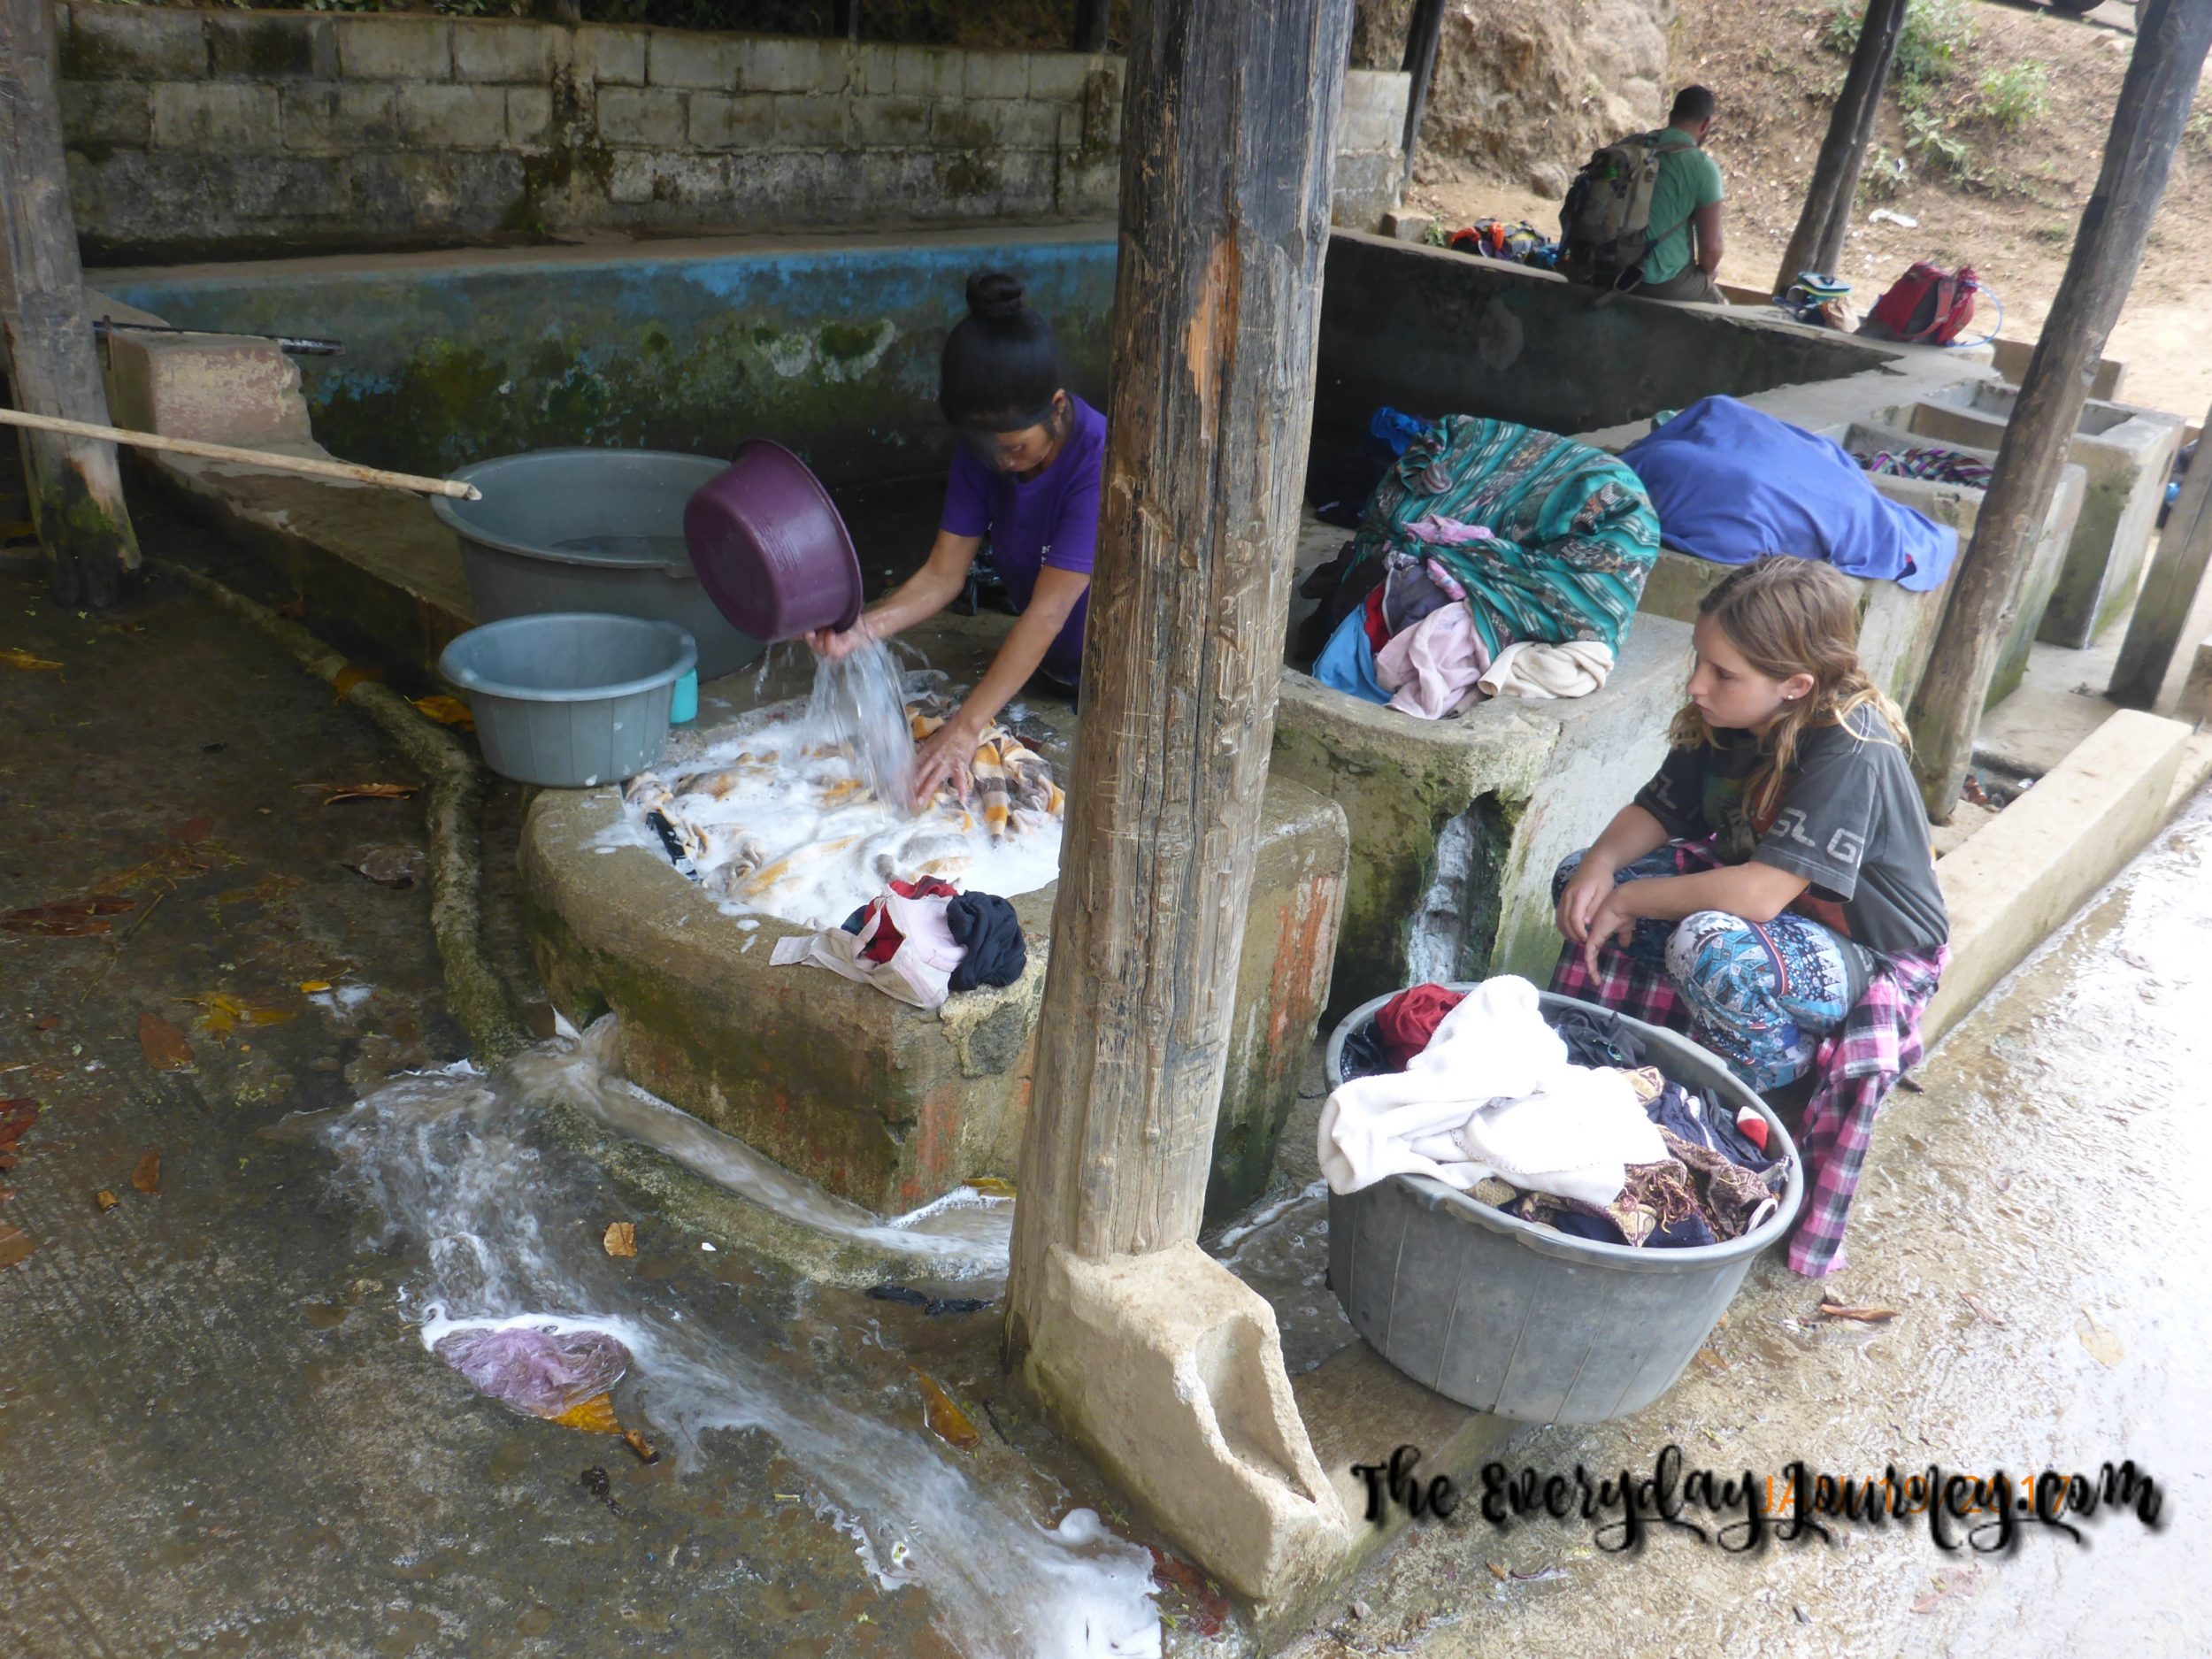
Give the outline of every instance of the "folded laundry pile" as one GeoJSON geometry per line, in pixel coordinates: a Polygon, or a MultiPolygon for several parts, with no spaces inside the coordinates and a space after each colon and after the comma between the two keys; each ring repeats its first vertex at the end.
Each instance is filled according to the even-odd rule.
{"type": "Polygon", "coordinates": [[[1969,454],[1938,446],[1912,446],[1898,451],[1851,452],[1868,473],[1955,484],[1985,491],[1989,488],[1993,472],[1990,465],[1969,454]]]}
{"type": "MultiPolygon", "coordinates": [[[[749,718],[681,772],[639,774],[624,783],[625,822],[603,844],[657,847],[727,911],[754,910],[807,927],[829,928],[885,891],[890,881],[936,877],[1010,895],[1034,890],[1056,879],[1064,801],[1049,764],[1002,725],[988,728],[971,761],[972,789],[965,803],[948,786],[918,811],[879,796],[849,749],[817,741],[794,704],[749,718]]],[[[908,703],[907,718],[918,738],[941,725],[942,709],[933,698],[908,703]]]]}
{"type": "Polygon", "coordinates": [[[1640,482],[1620,461],[1586,444],[1507,422],[1451,415],[1408,440],[1368,499],[1356,535],[1333,561],[1310,575],[1301,591],[1322,603],[1301,635],[1301,657],[1312,659],[1314,676],[1335,688],[1420,718],[1447,718],[1490,695],[1554,698],[1583,696],[1604,686],[1659,546],[1659,523],[1640,482]]]}
{"type": "Polygon", "coordinates": [[[893,880],[885,894],[855,910],[839,927],[779,940],[770,958],[775,966],[810,962],[926,1010],[938,1009],[950,994],[1015,983],[1026,967],[1026,942],[1012,907],[1004,898],[988,894],[965,893],[939,878],[925,878],[917,881],[893,880]]]}
{"type": "Polygon", "coordinates": [[[1416,986],[1383,1005],[1369,1030],[1349,1033],[1341,1054],[1343,1081],[1325,1103],[1318,1129],[1320,1165],[1333,1189],[1348,1194],[1393,1173],[1426,1174],[1522,1219],[1577,1237],[1616,1244],[1677,1248],[1712,1244],[1749,1233],[1776,1212],[1790,1171],[1785,1160],[1767,1156],[1768,1123],[1750,1107],[1732,1118],[1647,1065],[1641,1040],[1609,1013],[1587,1008],[1547,1014],[1528,981],[1502,975],[1464,995],[1437,985],[1416,986]]]}

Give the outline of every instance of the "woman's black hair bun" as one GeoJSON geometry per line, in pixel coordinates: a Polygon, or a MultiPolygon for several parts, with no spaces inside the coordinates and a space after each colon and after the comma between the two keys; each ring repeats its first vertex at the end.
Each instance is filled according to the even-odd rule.
{"type": "Polygon", "coordinates": [[[988,321],[1012,319],[1023,310],[1024,288],[1020,280],[1008,273],[983,270],[970,276],[966,287],[967,305],[971,315],[988,321]]]}

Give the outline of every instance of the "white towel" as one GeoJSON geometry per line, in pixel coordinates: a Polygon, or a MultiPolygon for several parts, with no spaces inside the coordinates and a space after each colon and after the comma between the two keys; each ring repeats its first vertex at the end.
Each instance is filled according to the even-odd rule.
{"type": "Polygon", "coordinates": [[[1517,641],[1502,648],[1480,677],[1479,688],[1490,695],[1510,695],[1535,700],[1573,698],[1588,695],[1604,687],[1615,664],[1613,649],[1601,641],[1576,641],[1562,644],[1517,641]]]}
{"type": "Polygon", "coordinates": [[[1624,1072],[1574,1066],[1561,1039],[1544,1023],[1536,988],[1525,979],[1504,975],[1485,982],[1443,1018],[1426,1048],[1404,1071],[1349,1080],[1332,1093],[1319,1118],[1317,1150],[1322,1171],[1333,1190],[1348,1194],[1396,1172],[1426,1174],[1463,1191],[1493,1173],[1522,1188],[1604,1206],[1620,1196],[1628,1164],[1657,1162],[1667,1156],[1659,1130],[1646,1116],[1624,1072]]]}

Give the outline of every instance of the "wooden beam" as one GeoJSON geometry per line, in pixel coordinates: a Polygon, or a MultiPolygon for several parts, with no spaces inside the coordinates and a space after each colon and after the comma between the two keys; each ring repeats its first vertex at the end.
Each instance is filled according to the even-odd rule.
{"type": "MultiPolygon", "coordinates": [[[[58,88],[57,26],[51,0],[0,0],[0,335],[17,406],[27,411],[104,425],[109,421],[105,394],[85,297],[66,173],[58,88]]],[[[141,557],[124,501],[113,446],[85,438],[27,432],[21,441],[33,521],[47,554],[53,592],[64,604],[104,607],[115,603],[141,557]]]]}
{"type": "Polygon", "coordinates": [[[1932,819],[1947,823],[1956,805],[1998,649],[2018,608],[2032,548],[2050,505],[2085,402],[2087,384],[2139,265],[2212,39],[2212,0],[2150,0],[2143,8],[2096,188],[2082,217],[2069,262],[2008,421],[1970,548],[1951,578],[1949,600],[1911,711],[1916,772],[1932,819]]]}
{"type": "Polygon", "coordinates": [[[1403,142],[1403,181],[1411,181],[1420,129],[1438,53],[1445,0],[1415,0],[1402,67],[1410,76],[1403,142]]]}
{"type": "Polygon", "coordinates": [[[1128,66],[1110,410],[1098,559],[1089,601],[1082,704],[1018,1194],[1009,1300],[1008,1357],[1018,1363],[1045,1301],[1044,1264],[1054,1246],[1088,1260],[1158,1250],[1196,1238],[1218,1107],[1263,790],[1267,777],[1308,439],[1334,155],[1348,47],[1350,0],[1136,0],[1128,66]]]}
{"type": "MultiPolygon", "coordinates": [[[[2190,631],[2212,562],[2212,456],[2201,452],[2188,470],[2135,604],[2107,694],[2116,704],[2145,710],[2162,711],[2163,691],[2177,652],[2193,652],[2202,635],[2190,631]]],[[[2207,414],[2208,429],[2212,429],[2212,414],[2207,414]]]]}
{"type": "Polygon", "coordinates": [[[1107,49],[1111,0],[1075,0],[1071,47],[1074,51],[1085,53],[1102,53],[1107,49]]]}
{"type": "Polygon", "coordinates": [[[1818,156],[1799,220],[1784,255],[1772,292],[1782,295],[1808,269],[1826,276],[1837,275],[1845,236],[1853,211],[1864,160],[1908,9],[1909,0],[1868,0],[1853,56],[1818,156]]]}

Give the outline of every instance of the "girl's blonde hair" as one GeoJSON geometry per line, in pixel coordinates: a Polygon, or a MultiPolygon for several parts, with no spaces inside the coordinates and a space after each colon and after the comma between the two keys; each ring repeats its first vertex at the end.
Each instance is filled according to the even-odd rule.
{"type": "MultiPolygon", "coordinates": [[[[1815,725],[1844,725],[1860,707],[1870,705],[1884,718],[1900,745],[1910,751],[1910,736],[1901,709],[1866,674],[1856,655],[1858,620],[1855,595],[1847,580],[1826,564],[1804,557],[1770,555],[1730,573],[1700,602],[1699,616],[1711,618],[1755,672],[1776,680],[1809,673],[1815,682],[1811,694],[1786,708],[1760,739],[1763,759],[1747,783],[1746,807],[1755,818],[1765,818],[1777,806],[1802,733],[1815,725]]],[[[1678,749],[1717,744],[1715,732],[1693,704],[1686,703],[1671,725],[1669,741],[1678,749]]]]}

